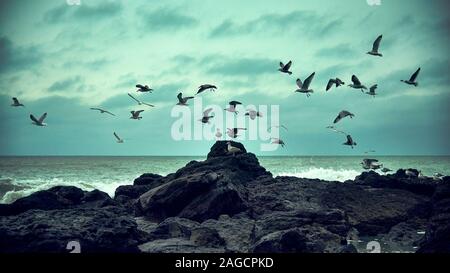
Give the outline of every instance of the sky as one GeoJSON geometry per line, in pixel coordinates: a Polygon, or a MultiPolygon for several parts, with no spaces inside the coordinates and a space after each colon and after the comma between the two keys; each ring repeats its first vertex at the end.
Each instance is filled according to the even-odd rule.
{"type": "MultiPolygon", "coordinates": [[[[239,117],[248,105],[279,106],[279,122],[289,129],[278,131],[286,146],[272,151],[261,151],[260,144],[271,140],[240,140],[248,150],[258,155],[360,155],[369,150],[375,150],[377,155],[450,155],[449,30],[449,1],[382,0],[380,5],[369,5],[366,0],[320,1],[195,0],[185,1],[116,1],[80,0],[80,5],[70,5],[64,0],[43,1],[3,0],[0,4],[0,155],[206,155],[215,140],[175,140],[170,133],[176,119],[171,113],[176,110],[177,94],[194,95],[201,84],[210,83],[218,87],[215,92],[206,91],[189,102],[188,110],[201,100],[204,110],[209,104],[225,108],[230,100],[243,102],[239,117]],[[325,92],[328,79],[338,77],[348,84],[353,73],[367,86],[378,84],[378,96],[373,97],[345,86],[325,92]],[[338,128],[350,134],[358,145],[353,149],[343,144],[345,136],[325,129],[344,108],[356,115],[353,119],[346,118],[338,123],[338,128]],[[311,97],[296,92],[296,78],[304,79],[313,72],[317,72],[310,87],[315,90],[311,97]],[[29,114],[39,115],[48,112],[47,127],[32,126],[29,114]],[[379,34],[384,36],[380,48],[381,58],[366,54],[379,34]],[[417,88],[399,81],[408,78],[418,67],[422,67],[417,88]],[[149,84],[154,90],[153,94],[138,94],[134,86],[138,83],[149,84]],[[131,93],[142,100],[154,104],[154,108],[137,106],[126,94],[131,93]],[[278,63],[293,61],[291,75],[280,73],[278,63]],[[115,113],[115,117],[89,110],[90,107],[103,107],[115,113]],[[129,111],[143,109],[142,120],[131,120],[129,111]],[[12,97],[17,97],[26,107],[10,107],[12,97]],[[112,134],[115,130],[126,142],[118,145],[112,134]]],[[[216,113],[216,121],[221,115],[229,123],[238,117],[231,113],[216,113]]],[[[261,121],[246,118],[244,127],[261,121]]],[[[193,115],[191,124],[202,125],[193,115]]]]}

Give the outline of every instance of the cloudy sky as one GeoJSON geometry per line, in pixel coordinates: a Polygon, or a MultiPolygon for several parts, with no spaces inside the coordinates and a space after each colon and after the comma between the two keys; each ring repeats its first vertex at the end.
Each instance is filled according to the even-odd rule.
{"type": "MultiPolygon", "coordinates": [[[[247,105],[279,105],[280,122],[290,129],[279,132],[287,147],[271,152],[261,152],[259,140],[242,140],[248,150],[260,155],[357,155],[373,149],[380,155],[450,155],[449,26],[448,1],[382,0],[381,6],[369,6],[365,0],[325,1],[244,1],[238,0],[216,1],[199,0],[181,1],[116,1],[82,0],[79,6],[68,5],[65,0],[41,1],[0,1],[0,128],[1,134],[0,155],[205,155],[214,141],[208,140],[174,141],[170,130],[176,119],[171,116],[178,92],[192,96],[200,84],[212,83],[219,87],[215,93],[207,92],[200,94],[203,106],[216,105],[225,108],[228,101],[237,100],[247,105]],[[356,74],[365,85],[378,84],[379,95],[374,98],[346,86],[324,92],[328,78],[338,77],[349,83],[352,74],[356,74]],[[330,132],[326,128],[343,108],[355,114],[355,118],[341,121],[340,129],[350,133],[359,145],[353,150],[343,144],[345,136],[330,132]],[[294,91],[296,77],[303,79],[315,71],[316,75],[311,86],[316,92],[309,98],[294,91]],[[380,50],[385,55],[381,58],[366,55],[374,39],[382,33],[383,39],[380,50]],[[31,112],[38,116],[48,111],[47,127],[32,126],[28,116],[31,112]],[[422,68],[418,87],[404,85],[400,80],[407,79],[418,67],[422,68]],[[136,106],[125,93],[131,92],[143,100],[156,104],[155,108],[136,106]],[[135,83],[146,83],[156,90],[151,94],[136,94],[135,83]],[[291,76],[278,72],[278,62],[293,61],[291,76]],[[88,109],[94,106],[101,106],[115,113],[117,117],[102,115],[88,109]],[[141,121],[129,120],[129,110],[145,109],[141,121]],[[10,108],[12,96],[18,97],[27,108],[10,108]],[[112,135],[113,130],[126,139],[124,144],[116,144],[112,135]]],[[[235,117],[229,113],[223,117],[228,122],[235,117]]]]}

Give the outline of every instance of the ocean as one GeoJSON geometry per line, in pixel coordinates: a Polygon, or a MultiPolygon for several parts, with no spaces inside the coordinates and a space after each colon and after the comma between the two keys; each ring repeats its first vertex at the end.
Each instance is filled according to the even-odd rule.
{"type": "MultiPolygon", "coordinates": [[[[192,160],[204,160],[204,157],[185,157],[135,156],[131,157],[91,156],[87,157],[77,156],[36,156],[32,157],[0,157],[0,203],[10,203],[33,192],[59,185],[67,185],[76,186],[85,190],[99,189],[113,196],[116,188],[121,185],[132,184],[134,179],[144,173],[154,173],[165,175],[174,172],[192,160]]],[[[285,156],[283,157],[258,157],[260,164],[275,176],[293,176],[307,178],[316,178],[333,181],[343,181],[353,179],[363,171],[360,163],[364,156],[285,156]]],[[[450,176],[450,156],[365,156],[376,158],[387,167],[395,171],[400,168],[415,168],[421,170],[423,175],[430,176],[437,172],[450,176]]]]}

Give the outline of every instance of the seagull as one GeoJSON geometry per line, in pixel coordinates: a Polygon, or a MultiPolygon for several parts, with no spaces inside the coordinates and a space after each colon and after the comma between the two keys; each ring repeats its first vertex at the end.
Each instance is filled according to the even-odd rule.
{"type": "Polygon", "coordinates": [[[347,133],[343,131],[339,130],[334,126],[327,126],[326,128],[331,130],[337,133],[341,133],[347,135],[347,133]]]}
{"type": "Polygon", "coordinates": [[[373,85],[369,88],[369,92],[366,92],[366,94],[371,95],[374,97],[376,97],[374,96],[378,94],[374,91],[377,89],[378,85],[376,84],[373,85]]]}
{"type": "Polygon", "coordinates": [[[416,86],[417,88],[418,84],[418,81],[417,83],[416,79],[421,69],[420,66],[415,73],[411,76],[409,80],[401,80],[401,82],[403,82],[407,84],[416,86]]]}
{"type": "Polygon", "coordinates": [[[23,107],[25,106],[21,103],[19,101],[16,97],[13,97],[12,100],[13,100],[13,104],[11,104],[11,106],[16,107],[23,106],[23,107]]]}
{"type": "Polygon", "coordinates": [[[271,143],[273,144],[277,144],[282,146],[283,148],[285,145],[284,141],[278,138],[272,138],[271,137],[272,141],[271,143]]]}
{"type": "Polygon", "coordinates": [[[203,84],[199,86],[197,94],[198,94],[206,90],[210,89],[212,91],[216,91],[214,90],[218,88],[214,85],[208,84],[203,84]]]}
{"type": "Polygon", "coordinates": [[[233,113],[235,113],[237,116],[238,112],[237,110],[236,112],[236,106],[242,104],[241,102],[237,101],[230,101],[229,103],[230,107],[223,110],[233,113]]]}
{"type": "Polygon", "coordinates": [[[366,154],[370,153],[374,153],[377,151],[374,150],[371,150],[363,152],[366,154]]]}
{"type": "Polygon", "coordinates": [[[330,79],[327,84],[326,89],[327,92],[334,84],[337,88],[338,87],[345,84],[343,81],[338,78],[334,78],[336,79],[330,79]]]}
{"type": "Polygon", "coordinates": [[[30,118],[33,122],[34,125],[41,126],[45,126],[48,124],[44,123],[43,122],[46,117],[47,117],[47,113],[45,113],[38,119],[37,120],[33,114],[30,114],[30,118]]]}
{"type": "Polygon", "coordinates": [[[314,71],[308,78],[307,77],[303,83],[302,82],[299,78],[296,80],[297,86],[300,88],[295,91],[295,92],[306,93],[307,98],[308,97],[311,95],[308,93],[312,93],[315,92],[311,89],[309,89],[309,86],[314,77],[315,73],[314,71]]]}
{"type": "Polygon", "coordinates": [[[345,136],[347,137],[347,141],[344,143],[342,144],[345,145],[351,146],[352,150],[354,148],[352,147],[357,145],[357,143],[353,141],[352,137],[349,135],[345,136]]]}
{"type": "Polygon", "coordinates": [[[222,134],[219,128],[216,129],[216,134],[215,135],[217,139],[221,139],[222,138],[222,134]]]}
{"type": "Polygon", "coordinates": [[[248,130],[245,128],[231,128],[233,129],[227,128],[227,135],[232,138],[235,138],[240,135],[237,134],[239,130],[248,130]]]}
{"type": "Polygon", "coordinates": [[[231,142],[228,141],[227,144],[227,149],[228,153],[233,154],[234,157],[235,155],[235,153],[242,153],[242,150],[238,148],[231,145],[231,142]]]}
{"type": "Polygon", "coordinates": [[[193,99],[194,97],[191,96],[187,97],[182,97],[182,93],[180,92],[177,96],[179,103],[178,101],[177,105],[185,106],[189,106],[188,105],[187,103],[189,99],[193,99]]]}
{"type": "Polygon", "coordinates": [[[364,169],[371,169],[375,170],[380,168],[384,165],[380,163],[379,164],[377,159],[366,159],[368,158],[362,160],[361,164],[364,169]]]}
{"type": "Polygon", "coordinates": [[[282,62],[279,63],[280,67],[278,70],[283,73],[286,73],[290,75],[293,73],[290,71],[289,70],[292,64],[292,61],[290,61],[286,64],[282,64],[284,63],[282,62]]]}
{"type": "Polygon", "coordinates": [[[137,92],[150,92],[150,93],[154,90],[152,89],[147,85],[136,84],[137,89],[138,87],[137,92]]]}
{"type": "Polygon", "coordinates": [[[203,113],[203,115],[202,119],[198,120],[201,121],[202,123],[206,123],[209,124],[209,119],[214,117],[215,116],[210,116],[209,114],[213,109],[211,108],[206,109],[203,113]]]}
{"type": "Polygon", "coordinates": [[[154,105],[144,102],[139,100],[129,93],[127,93],[128,95],[129,96],[134,100],[136,101],[138,105],[148,105],[146,106],[154,107],[154,105]]]}
{"type": "Polygon", "coordinates": [[[348,116],[351,118],[355,117],[353,116],[355,115],[346,110],[342,110],[337,116],[333,122],[335,124],[341,120],[342,119],[348,116]]]}
{"type": "Polygon", "coordinates": [[[105,113],[109,114],[113,116],[114,116],[116,115],[106,110],[100,108],[96,108],[92,107],[89,109],[94,110],[100,111],[100,113],[105,113]]]}
{"type": "Polygon", "coordinates": [[[132,116],[131,115],[130,119],[134,119],[138,120],[143,119],[141,118],[143,117],[139,116],[141,112],[145,111],[143,110],[139,110],[137,111],[130,111],[130,112],[132,116]]]}
{"type": "Polygon", "coordinates": [[[444,176],[443,174],[436,172],[435,174],[434,172],[433,179],[436,180],[442,180],[444,176]]]}
{"type": "Polygon", "coordinates": [[[288,130],[288,128],[283,125],[275,125],[270,127],[269,126],[269,130],[272,128],[284,128],[287,132],[288,130]]]}
{"type": "Polygon", "coordinates": [[[254,110],[246,110],[248,111],[245,115],[245,116],[249,116],[250,118],[250,119],[254,120],[257,117],[261,117],[263,116],[261,112],[254,110]]]}
{"type": "Polygon", "coordinates": [[[393,171],[392,170],[388,168],[385,167],[380,170],[384,173],[386,173],[393,171]]]}
{"type": "Polygon", "coordinates": [[[353,74],[351,79],[353,83],[354,84],[349,84],[348,86],[352,88],[359,89],[361,89],[361,92],[365,92],[362,90],[367,90],[367,87],[361,84],[361,83],[358,78],[354,75],[353,74]]]}
{"type": "Polygon", "coordinates": [[[125,141],[119,137],[115,131],[113,134],[117,140],[117,143],[122,143],[125,141]]]}
{"type": "Polygon", "coordinates": [[[420,172],[418,172],[414,170],[414,172],[412,169],[408,169],[406,170],[405,171],[405,175],[411,178],[414,177],[418,177],[420,172]]]}
{"type": "Polygon", "coordinates": [[[370,51],[366,53],[370,55],[382,57],[383,55],[380,53],[378,51],[382,37],[382,35],[379,35],[375,41],[374,40],[373,46],[371,51],[370,51]]]}

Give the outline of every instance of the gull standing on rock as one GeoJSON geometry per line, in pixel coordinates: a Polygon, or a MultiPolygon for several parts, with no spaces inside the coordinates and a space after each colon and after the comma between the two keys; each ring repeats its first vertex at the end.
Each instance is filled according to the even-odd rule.
{"type": "Polygon", "coordinates": [[[279,63],[280,67],[278,70],[283,73],[286,73],[290,75],[293,73],[290,71],[289,70],[292,64],[292,61],[290,61],[286,64],[282,64],[284,63],[282,62],[279,63]]]}
{"type": "Polygon", "coordinates": [[[179,103],[178,101],[177,105],[184,106],[188,106],[187,102],[188,102],[189,99],[193,99],[194,97],[191,96],[187,97],[182,97],[182,93],[180,92],[177,96],[179,103]]]}
{"type": "Polygon", "coordinates": [[[336,79],[330,79],[327,84],[326,89],[327,92],[334,84],[336,87],[336,88],[340,86],[346,84],[343,81],[338,78],[334,78],[336,79]]]}
{"type": "Polygon", "coordinates": [[[314,77],[315,73],[314,71],[308,78],[307,77],[303,83],[302,82],[299,78],[296,81],[296,83],[299,89],[295,90],[295,92],[305,93],[307,97],[310,97],[310,93],[311,93],[315,92],[311,89],[309,87],[314,77]]]}
{"type": "Polygon", "coordinates": [[[363,90],[367,90],[367,87],[365,85],[361,84],[360,80],[354,75],[353,74],[351,79],[353,83],[354,84],[349,84],[348,86],[355,89],[360,89],[362,93],[363,92],[365,91],[363,90]]]}
{"type": "Polygon", "coordinates": [[[113,132],[113,134],[117,140],[117,143],[122,143],[125,141],[119,137],[116,133],[117,132],[113,132]]]}
{"type": "Polygon", "coordinates": [[[128,92],[128,96],[129,96],[134,100],[136,101],[138,105],[146,105],[152,107],[154,107],[154,105],[144,102],[139,100],[129,93],[128,92]]]}
{"type": "Polygon", "coordinates": [[[38,119],[37,120],[33,114],[30,114],[30,118],[33,122],[34,125],[39,126],[46,126],[47,124],[43,122],[47,116],[47,113],[45,113],[38,119]]]}
{"type": "Polygon", "coordinates": [[[144,111],[145,110],[139,110],[137,111],[130,111],[130,112],[132,116],[129,118],[132,119],[139,120],[143,118],[140,115],[140,113],[144,111]]]}
{"type": "Polygon", "coordinates": [[[418,82],[416,80],[421,69],[420,66],[416,71],[410,78],[409,80],[401,80],[401,82],[403,82],[409,85],[413,85],[417,87],[418,86],[418,82]]]}
{"type": "Polygon", "coordinates": [[[237,134],[239,130],[248,130],[245,128],[227,128],[227,135],[232,138],[235,138],[240,135],[237,134]]]}
{"type": "Polygon", "coordinates": [[[235,155],[235,153],[242,153],[242,150],[238,148],[231,145],[231,142],[228,141],[227,144],[227,152],[231,154],[233,154],[234,157],[235,155]]]}
{"type": "Polygon", "coordinates": [[[366,53],[370,55],[382,57],[383,55],[380,53],[378,51],[380,44],[380,43],[382,39],[382,35],[380,35],[380,37],[379,35],[375,41],[374,40],[373,46],[371,51],[370,51],[366,53]]]}
{"type": "Polygon", "coordinates": [[[204,84],[199,86],[197,94],[198,94],[206,90],[211,89],[209,90],[214,91],[218,88],[214,85],[208,84],[204,84]]]}
{"type": "Polygon", "coordinates": [[[341,120],[342,119],[348,116],[351,118],[355,117],[353,116],[355,115],[346,110],[342,110],[337,116],[333,122],[335,124],[341,120]]]}
{"type": "Polygon", "coordinates": [[[17,107],[21,106],[24,107],[26,106],[19,102],[19,100],[15,97],[14,97],[12,98],[13,102],[11,105],[13,107],[17,107]]]}
{"type": "Polygon", "coordinates": [[[236,106],[239,105],[243,104],[242,103],[238,101],[230,101],[229,104],[229,108],[226,108],[223,110],[233,113],[235,113],[237,116],[238,112],[236,109],[236,106]]]}

